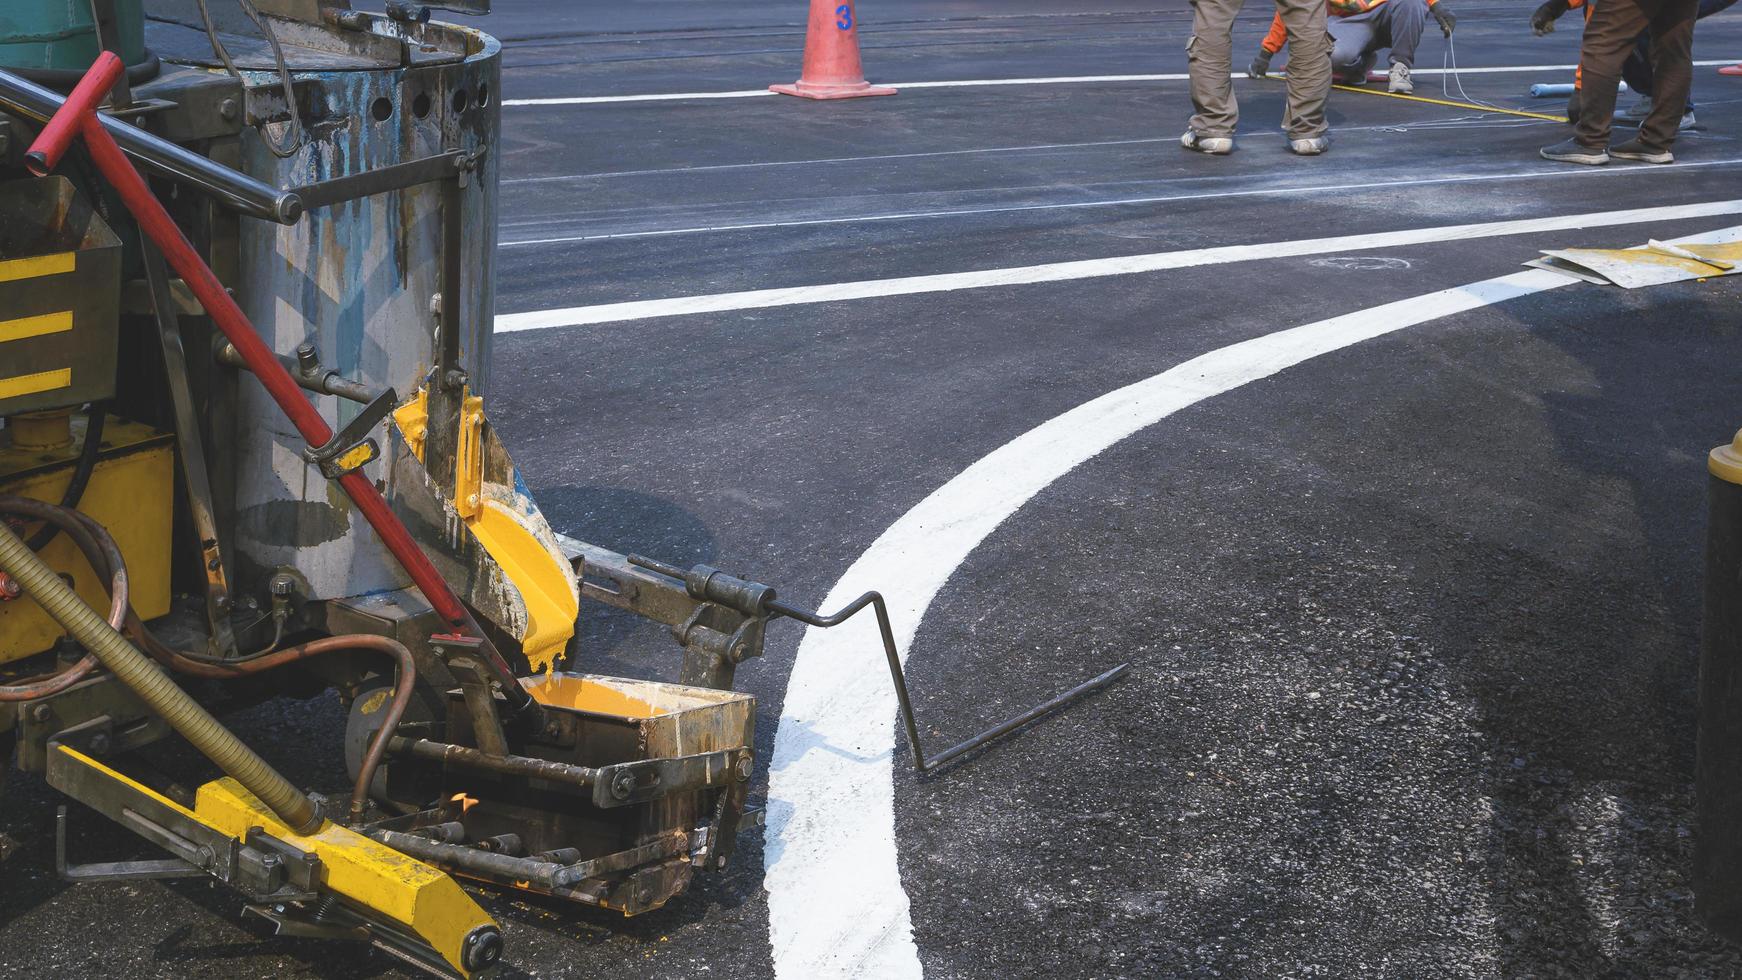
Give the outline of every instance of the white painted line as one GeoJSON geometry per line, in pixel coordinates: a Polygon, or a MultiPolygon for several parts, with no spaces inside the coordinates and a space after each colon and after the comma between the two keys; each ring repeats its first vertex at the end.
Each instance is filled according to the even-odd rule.
{"type": "MultiPolygon", "coordinates": [[[[1742,213],[1742,199],[1715,202],[1413,229],[1390,232],[1194,249],[996,269],[624,302],[496,315],[495,333],[648,319],[658,317],[731,311],[1124,275],[1217,264],[1341,252],[1366,252],[1405,246],[1742,213]]],[[[1663,167],[1637,169],[1637,173],[1661,173],[1663,167]]]]}
{"type": "MultiPolygon", "coordinates": [[[[1554,178],[1625,176],[1661,173],[1666,167],[1643,168],[1631,167],[1573,170],[1563,166],[1545,170],[1378,181],[1149,196],[1037,204],[888,213],[783,221],[742,223],[509,241],[498,243],[503,248],[784,228],[964,217],[997,214],[1086,209],[1246,197],[1297,196],[1374,189],[1399,189],[1436,185],[1554,178]]],[[[1666,168],[1698,169],[1742,164],[1742,158],[1674,163],[1666,168]]]]}
{"type": "Polygon", "coordinates": [[[665,101],[679,101],[760,97],[776,94],[766,89],[751,90],[605,96],[511,99],[502,100],[502,105],[506,107],[525,106],[556,106],[665,101]]]}
{"type": "MultiPolygon", "coordinates": [[[[770,766],[765,861],[775,975],[786,980],[841,978],[911,980],[922,975],[897,859],[891,778],[896,708],[875,626],[868,614],[832,630],[806,629],[790,676],[770,766]]],[[[884,592],[903,659],[925,613],[955,570],[988,535],[1042,489],[1117,442],[1190,406],[1324,354],[1422,323],[1573,283],[1559,274],[1529,271],[1448,289],[1247,340],[1194,358],[1162,373],[1096,398],[1027,432],[974,463],[903,515],[852,565],[819,606],[829,612],[872,588],[884,592]]],[[[1742,237],[1740,227],[1681,241],[1731,241],[1742,237]]]]}
{"type": "MultiPolygon", "coordinates": [[[[1188,75],[1181,73],[1143,74],[1033,77],[1021,78],[895,82],[878,82],[902,89],[911,89],[1175,81],[1187,81],[1188,75]]],[[[764,88],[750,90],[512,99],[503,100],[503,106],[559,106],[621,103],[751,98],[776,94],[764,88]]],[[[1455,69],[1458,75],[1573,71],[1577,65],[1496,66],[1455,69]]],[[[1413,71],[1414,76],[1446,75],[1451,70],[1423,68],[1413,71]]],[[[1735,63],[1734,59],[1693,62],[1696,67],[1724,66],[1735,63]]]]}
{"type": "Polygon", "coordinates": [[[676,174],[694,174],[714,171],[883,161],[968,155],[1072,149],[1159,143],[1177,143],[1179,138],[1170,136],[1068,143],[1047,143],[843,157],[761,161],[726,164],[514,178],[501,180],[502,185],[531,184],[637,176],[676,174]]]}
{"type": "MultiPolygon", "coordinates": [[[[1188,75],[1181,73],[1167,74],[1134,74],[1087,76],[1049,76],[1001,79],[949,80],[910,82],[902,83],[900,88],[917,89],[1025,85],[1044,85],[1168,81],[1187,81],[1188,75]]],[[[892,85],[896,83],[879,83],[892,85]]]]}

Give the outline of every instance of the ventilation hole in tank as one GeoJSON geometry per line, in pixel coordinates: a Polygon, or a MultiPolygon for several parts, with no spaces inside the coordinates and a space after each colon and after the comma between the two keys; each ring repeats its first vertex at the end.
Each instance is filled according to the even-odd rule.
{"type": "Polygon", "coordinates": [[[484,107],[489,105],[490,93],[490,89],[487,82],[481,82],[478,87],[476,97],[476,104],[480,107],[484,107]]]}
{"type": "Polygon", "coordinates": [[[462,113],[467,107],[469,103],[469,97],[467,92],[464,88],[454,91],[452,98],[452,107],[455,114],[462,113]]]}
{"type": "Polygon", "coordinates": [[[371,115],[377,121],[385,122],[391,117],[393,110],[392,101],[386,97],[378,97],[371,102],[371,115]]]}
{"type": "Polygon", "coordinates": [[[431,101],[427,93],[419,93],[414,99],[412,107],[413,112],[417,119],[422,119],[428,116],[431,107],[431,101]]]}

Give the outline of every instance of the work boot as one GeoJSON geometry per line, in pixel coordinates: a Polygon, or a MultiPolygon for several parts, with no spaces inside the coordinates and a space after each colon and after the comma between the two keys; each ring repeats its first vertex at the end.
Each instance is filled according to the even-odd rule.
{"type": "Polygon", "coordinates": [[[1621,118],[1632,120],[1642,120],[1649,116],[1652,109],[1652,98],[1648,96],[1643,96],[1620,113],[1621,118]]]}
{"type": "Polygon", "coordinates": [[[1398,94],[1408,94],[1414,91],[1410,67],[1401,63],[1394,63],[1390,66],[1388,84],[1388,92],[1398,94]]]}
{"type": "Polygon", "coordinates": [[[1315,137],[1288,139],[1288,149],[1296,155],[1309,156],[1321,155],[1329,149],[1329,139],[1327,134],[1315,137]]]}
{"type": "Polygon", "coordinates": [[[1594,166],[1607,164],[1609,160],[1608,151],[1604,148],[1589,148],[1579,143],[1574,138],[1540,149],[1541,158],[1557,162],[1571,163],[1594,166]]]}
{"type": "Polygon", "coordinates": [[[1667,164],[1675,162],[1673,153],[1666,149],[1655,149],[1646,146],[1636,138],[1609,148],[1608,153],[1612,158],[1655,164],[1667,164]]]}
{"type": "Polygon", "coordinates": [[[1228,155],[1234,148],[1234,141],[1232,137],[1205,137],[1192,130],[1188,129],[1182,136],[1180,141],[1183,148],[1212,155],[1228,155]]]}

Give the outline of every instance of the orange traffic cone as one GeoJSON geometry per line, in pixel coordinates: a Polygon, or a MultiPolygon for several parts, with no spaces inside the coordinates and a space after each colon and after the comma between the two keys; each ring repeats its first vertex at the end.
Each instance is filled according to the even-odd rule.
{"type": "Polygon", "coordinates": [[[1742,63],[1738,64],[1719,68],[1718,73],[1722,75],[1735,76],[1742,76],[1742,63]]]}
{"type": "Polygon", "coordinates": [[[864,78],[857,37],[857,20],[852,0],[812,0],[801,77],[796,83],[769,86],[773,92],[815,99],[835,99],[896,94],[894,88],[869,85],[864,78]]]}

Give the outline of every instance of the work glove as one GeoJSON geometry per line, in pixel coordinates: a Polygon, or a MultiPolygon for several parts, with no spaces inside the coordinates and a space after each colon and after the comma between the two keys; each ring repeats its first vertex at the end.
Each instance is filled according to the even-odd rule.
{"type": "Polygon", "coordinates": [[[1533,13],[1531,19],[1531,25],[1533,32],[1536,36],[1543,36],[1553,32],[1558,18],[1570,10],[1567,0],[1546,0],[1533,13]]]}
{"type": "Polygon", "coordinates": [[[1446,9],[1446,3],[1442,0],[1430,7],[1430,12],[1446,38],[1451,38],[1455,27],[1456,17],[1446,9]]]}
{"type": "Polygon", "coordinates": [[[1273,53],[1262,47],[1250,64],[1248,69],[1249,77],[1254,78],[1260,78],[1267,77],[1273,53]]]}

